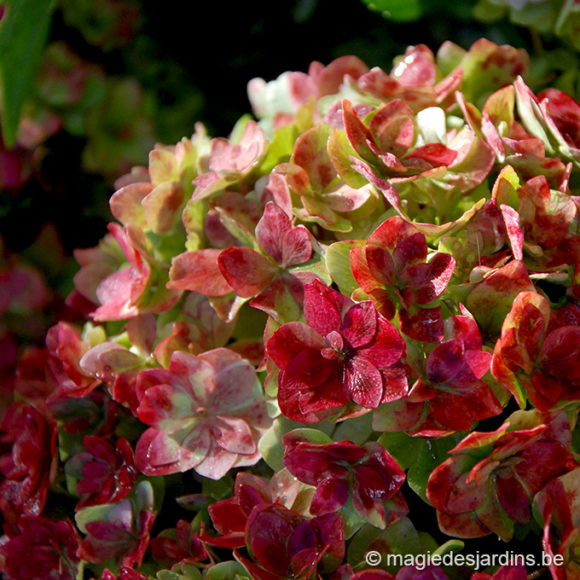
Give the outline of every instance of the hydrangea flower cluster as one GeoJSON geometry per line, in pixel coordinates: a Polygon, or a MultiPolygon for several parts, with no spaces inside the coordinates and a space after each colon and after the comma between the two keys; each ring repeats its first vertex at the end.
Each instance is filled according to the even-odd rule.
{"type": "Polygon", "coordinates": [[[580,104],[558,89],[534,93],[525,83],[529,57],[521,50],[479,39],[468,51],[448,42],[435,54],[424,45],[409,47],[388,73],[347,55],[325,65],[314,61],[307,72],[286,72],[273,82],[255,79],[248,86],[254,116],[242,117],[228,138],[209,138],[202,125],[174,146],[155,146],[147,164],[120,178],[109,204],[115,220],[98,246],[75,252],[80,267],[67,302],[79,317],[60,321],[47,332],[46,348],[26,351],[1,403],[0,507],[4,521],[0,566],[7,580],[91,578],[97,580],[341,579],[523,579],[542,568],[519,562],[477,571],[459,566],[402,566],[388,561],[387,554],[421,555],[468,551],[473,538],[526,541],[531,551],[551,556],[549,572],[555,580],[572,580],[580,575],[580,472],[577,419],[580,402],[580,254],[578,172],[580,165],[580,104]],[[379,564],[365,557],[372,549],[384,557],[379,564]]]}

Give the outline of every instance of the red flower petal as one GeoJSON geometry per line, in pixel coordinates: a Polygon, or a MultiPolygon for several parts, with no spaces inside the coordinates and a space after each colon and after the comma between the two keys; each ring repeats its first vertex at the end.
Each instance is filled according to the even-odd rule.
{"type": "Polygon", "coordinates": [[[357,355],[364,358],[369,361],[381,371],[390,368],[404,357],[406,349],[405,343],[396,327],[383,317],[379,315],[377,319],[377,331],[373,341],[367,346],[357,349],[357,355]]]}
{"type": "Polygon", "coordinates": [[[304,286],[304,314],[307,324],[324,337],[334,330],[341,330],[342,324],[342,314],[346,307],[353,304],[350,300],[338,292],[326,286],[319,280],[315,280],[311,283],[304,286]]]}
{"type": "Polygon", "coordinates": [[[371,362],[360,356],[356,356],[351,359],[346,361],[344,367],[344,388],[352,400],[363,407],[370,408],[377,408],[382,400],[384,387],[381,373],[371,362]]]}
{"type": "Polygon", "coordinates": [[[309,326],[300,322],[290,322],[280,327],[267,342],[266,351],[280,369],[285,369],[292,360],[301,352],[305,350],[319,351],[327,345],[324,339],[314,330],[309,326]]]}
{"type": "Polygon", "coordinates": [[[337,479],[333,478],[328,478],[318,483],[316,490],[312,498],[310,506],[310,513],[314,515],[320,515],[335,512],[342,508],[349,498],[349,487],[348,480],[337,479]]]}
{"type": "Polygon", "coordinates": [[[377,313],[371,301],[356,304],[348,309],[344,317],[343,326],[341,330],[341,334],[348,342],[350,347],[357,349],[365,346],[374,340],[377,329],[377,313]]]}

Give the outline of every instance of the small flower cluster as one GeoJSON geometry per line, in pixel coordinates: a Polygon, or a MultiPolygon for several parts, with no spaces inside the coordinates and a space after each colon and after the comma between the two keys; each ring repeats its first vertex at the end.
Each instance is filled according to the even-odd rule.
{"type": "Polygon", "coordinates": [[[78,313],[78,323],[62,320],[48,330],[46,348],[26,352],[11,384],[12,396],[1,412],[0,507],[5,521],[0,562],[6,580],[41,578],[118,580],[285,579],[526,579],[524,565],[484,571],[369,567],[365,553],[445,554],[473,538],[522,539],[565,563],[550,570],[554,580],[573,580],[580,571],[580,472],[577,419],[580,402],[580,252],[578,178],[580,163],[580,104],[556,88],[535,94],[524,81],[529,59],[524,51],[479,39],[468,51],[446,42],[435,55],[426,46],[411,46],[388,73],[350,56],[311,66],[307,73],[287,72],[271,83],[255,78],[248,87],[255,117],[242,117],[228,138],[209,138],[202,126],[174,146],[155,146],[148,164],[119,179],[109,205],[115,220],[98,246],[75,252],[80,268],[67,304],[78,313]],[[455,538],[440,546],[422,523],[428,510],[442,532],[455,538]]]}

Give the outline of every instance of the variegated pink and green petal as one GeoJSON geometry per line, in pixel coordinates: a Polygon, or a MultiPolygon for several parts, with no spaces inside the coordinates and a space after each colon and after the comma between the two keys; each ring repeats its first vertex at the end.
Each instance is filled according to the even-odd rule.
{"type": "Polygon", "coordinates": [[[397,212],[402,218],[406,218],[406,214],[401,205],[399,193],[394,185],[388,180],[383,179],[377,176],[374,169],[367,163],[351,155],[351,167],[355,172],[359,174],[376,188],[381,193],[384,198],[397,212]]]}
{"type": "Polygon", "coordinates": [[[482,113],[481,130],[484,139],[494,152],[498,163],[503,164],[506,154],[506,149],[503,141],[497,128],[493,123],[487,113],[482,113]]]}
{"type": "Polygon", "coordinates": [[[513,302],[519,293],[526,291],[534,292],[535,288],[529,277],[528,270],[523,262],[514,260],[492,272],[476,285],[467,297],[465,305],[475,317],[484,335],[492,336],[499,335],[505,318],[511,309],[513,302]]]}
{"type": "Polygon", "coordinates": [[[142,201],[143,211],[147,226],[156,234],[161,235],[166,234],[181,221],[181,209],[184,199],[184,192],[180,184],[173,182],[165,182],[156,186],[142,201]]]}
{"type": "MultiPolygon", "coordinates": [[[[200,354],[198,358],[213,369],[216,377],[211,381],[207,380],[200,372],[198,376],[186,371],[192,365],[188,362],[184,368],[186,375],[191,382],[200,401],[206,401],[215,415],[227,415],[230,411],[234,416],[246,409],[253,409],[256,401],[261,401],[262,396],[261,387],[255,373],[254,367],[237,353],[227,348],[218,348],[200,354]]],[[[193,359],[177,352],[178,357],[193,359]]]]}
{"type": "Polygon", "coordinates": [[[470,47],[461,64],[464,72],[464,81],[461,89],[468,101],[472,102],[477,106],[482,106],[490,93],[497,89],[509,84],[521,75],[525,74],[529,66],[529,57],[525,50],[506,45],[500,46],[482,37],[470,47]]]}
{"type": "Polygon", "coordinates": [[[404,156],[413,145],[415,141],[415,121],[413,112],[408,105],[399,99],[395,99],[383,105],[371,113],[372,117],[368,126],[368,130],[372,136],[372,142],[378,147],[381,152],[388,152],[400,158],[404,156]]]}
{"type": "MultiPolygon", "coordinates": [[[[135,455],[137,469],[146,475],[166,475],[186,471],[197,467],[208,455],[211,445],[211,436],[209,428],[201,426],[196,428],[187,427],[174,433],[170,433],[151,427],[142,434],[136,446],[135,455]]],[[[236,456],[228,453],[223,465],[224,470],[222,476],[230,469],[235,461],[236,456]]]]}
{"type": "Polygon", "coordinates": [[[270,177],[267,185],[265,191],[270,193],[273,197],[273,201],[283,209],[288,216],[287,208],[289,203],[295,204],[295,199],[303,196],[312,194],[312,190],[308,174],[304,168],[292,162],[285,162],[277,165],[274,169],[270,177]],[[285,198],[288,194],[289,199],[285,198]]]}
{"type": "Polygon", "coordinates": [[[467,454],[477,459],[481,459],[487,457],[493,449],[496,442],[502,438],[508,430],[510,426],[508,421],[494,431],[486,432],[473,431],[461,440],[454,448],[449,451],[449,455],[467,454]]]}
{"type": "Polygon", "coordinates": [[[490,146],[468,129],[462,129],[448,144],[448,148],[457,152],[456,158],[448,167],[444,180],[448,184],[457,187],[463,192],[469,192],[483,182],[488,176],[495,162],[495,154],[490,146]]]}
{"type": "Polygon", "coordinates": [[[518,191],[520,202],[518,209],[522,226],[526,232],[526,237],[539,244],[544,248],[549,249],[557,246],[569,232],[570,225],[576,216],[577,210],[576,205],[569,195],[551,189],[546,176],[540,175],[525,182],[518,191]]]}
{"type": "Polygon", "coordinates": [[[473,511],[482,505],[488,493],[489,481],[485,480],[479,482],[469,481],[469,473],[476,463],[476,459],[464,454],[447,459],[437,467],[429,477],[426,490],[427,498],[438,511],[450,514],[460,514],[473,511]]]}
{"type": "Polygon", "coordinates": [[[513,365],[520,367],[528,376],[532,372],[545,336],[550,318],[550,306],[548,302],[542,295],[532,291],[523,291],[516,296],[511,309],[505,319],[502,326],[500,351],[507,364],[513,368],[513,365]]]}
{"type": "Polygon", "coordinates": [[[376,161],[376,145],[373,140],[371,133],[357,114],[354,105],[349,101],[345,99],[342,102],[342,107],[344,128],[349,142],[356,152],[363,159],[372,163],[376,161]]]}
{"type": "MultiPolygon", "coordinates": [[[[355,212],[363,207],[369,200],[373,199],[373,194],[371,186],[367,185],[360,188],[354,188],[343,183],[338,184],[324,191],[323,198],[330,208],[341,214],[347,214],[350,212],[355,212]]],[[[352,216],[345,215],[345,219],[352,216]]]]}
{"type": "Polygon", "coordinates": [[[257,200],[232,191],[227,191],[212,199],[203,219],[204,232],[212,247],[225,249],[229,247],[243,245],[254,246],[254,231],[261,214],[261,207],[257,200]]]}
{"type": "Polygon", "coordinates": [[[550,570],[554,578],[561,580],[572,577],[580,571],[580,562],[576,554],[580,543],[580,523],[577,515],[579,511],[578,501],[580,485],[580,470],[578,468],[549,482],[534,498],[544,529],[542,541],[545,552],[553,557],[557,554],[562,556],[564,566],[551,565],[550,570]]]}
{"type": "Polygon", "coordinates": [[[520,217],[517,211],[510,206],[502,204],[500,206],[500,210],[504,221],[507,237],[515,260],[523,260],[524,233],[520,221],[520,217]]]}
{"type": "MultiPolygon", "coordinates": [[[[140,420],[144,423],[170,433],[181,430],[189,425],[193,426],[196,422],[195,415],[197,411],[197,407],[201,402],[194,399],[189,389],[179,389],[173,380],[173,384],[165,384],[158,382],[160,378],[155,378],[144,377],[152,371],[144,371],[137,378],[138,393],[142,393],[137,413],[140,420]],[[147,387],[143,384],[147,382],[154,383],[147,387]]],[[[172,377],[168,376],[167,380],[171,381],[172,377]]]]}
{"type": "Polygon", "coordinates": [[[139,375],[137,383],[137,394],[141,401],[146,396],[149,389],[157,385],[168,385],[183,393],[198,404],[206,403],[206,390],[202,385],[213,383],[215,374],[212,368],[199,357],[186,353],[176,351],[171,358],[168,370],[156,368],[143,370],[139,375]]]}
{"type": "Polygon", "coordinates": [[[98,322],[113,320],[123,320],[138,315],[139,311],[134,299],[135,294],[139,295],[143,293],[147,285],[149,274],[148,268],[137,270],[132,266],[127,266],[104,279],[97,288],[96,294],[101,305],[91,313],[91,317],[98,322]]]}
{"type": "Polygon", "coordinates": [[[120,374],[128,372],[137,372],[145,367],[145,361],[139,356],[122,345],[112,341],[106,341],[89,349],[82,357],[79,362],[80,369],[86,374],[111,385],[120,374]]]}
{"type": "MultiPolygon", "coordinates": [[[[47,350],[50,355],[47,362],[48,370],[53,379],[57,382],[58,387],[49,397],[57,399],[65,395],[70,396],[82,397],[92,391],[98,384],[96,377],[96,369],[89,369],[81,362],[90,348],[89,344],[82,339],[71,324],[61,321],[48,329],[45,341],[47,350]]],[[[21,359],[21,363],[26,364],[25,359],[21,359]]],[[[103,372],[102,366],[99,370],[103,372]]]]}
{"type": "Polygon", "coordinates": [[[390,76],[398,81],[401,85],[413,87],[425,85],[430,86],[435,84],[437,73],[434,56],[430,48],[423,44],[407,47],[404,55],[397,59],[390,76]]]}
{"type": "Polygon", "coordinates": [[[167,287],[171,289],[193,291],[206,296],[216,297],[225,296],[232,292],[232,288],[224,277],[219,267],[218,260],[221,250],[215,249],[204,249],[200,250],[185,252],[174,258],[169,274],[169,280],[167,287]]]}
{"type": "Polygon", "coordinates": [[[425,406],[423,402],[411,402],[408,397],[404,397],[382,404],[373,411],[372,425],[374,431],[385,432],[407,431],[412,429],[421,419],[424,414],[425,406]]]}
{"type": "Polygon", "coordinates": [[[217,480],[222,478],[234,468],[246,467],[254,465],[262,458],[258,451],[252,454],[243,454],[233,453],[224,449],[215,439],[210,442],[209,450],[206,456],[195,468],[196,472],[205,477],[217,480]]]}
{"type": "Polygon", "coordinates": [[[291,161],[303,169],[307,172],[311,189],[316,192],[325,190],[337,177],[336,171],[330,159],[327,149],[327,145],[332,129],[327,125],[322,123],[314,126],[299,136],[295,143],[291,161]]]}
{"type": "Polygon", "coordinates": [[[249,302],[250,306],[264,312],[281,324],[288,322],[295,321],[300,318],[302,314],[303,292],[304,285],[298,278],[288,273],[278,277],[249,302]]]}
{"type": "Polygon", "coordinates": [[[505,162],[511,165],[518,173],[524,181],[531,179],[537,176],[542,176],[546,177],[551,188],[558,191],[565,190],[569,179],[569,167],[557,158],[540,156],[535,153],[515,153],[507,156],[505,162]]]}
{"type": "Polygon", "coordinates": [[[370,243],[365,246],[358,246],[351,249],[350,254],[350,263],[353,274],[358,284],[363,291],[369,294],[378,289],[394,285],[396,273],[391,253],[385,248],[370,243]]]}
{"type": "Polygon", "coordinates": [[[580,106],[574,98],[558,89],[550,88],[541,92],[537,97],[540,109],[543,115],[547,134],[553,141],[558,154],[572,161],[577,164],[580,159],[580,152],[578,146],[578,117],[580,106]]]}
{"type": "Polygon", "coordinates": [[[497,497],[497,488],[491,486],[486,501],[482,507],[476,511],[477,517],[481,524],[486,526],[489,530],[505,542],[509,542],[513,538],[515,530],[515,522],[503,509],[497,497]]]}
{"type": "Polygon", "coordinates": [[[257,166],[265,153],[267,146],[267,141],[263,131],[259,126],[257,122],[251,120],[247,122],[239,142],[233,144],[224,139],[216,139],[212,140],[211,149],[208,162],[210,171],[215,172],[221,176],[228,176],[232,174],[236,174],[244,175],[250,172],[253,168],[257,166]]]}
{"type": "Polygon", "coordinates": [[[478,516],[473,512],[467,512],[459,514],[449,514],[441,511],[437,511],[437,521],[440,530],[447,535],[454,537],[466,539],[474,538],[480,538],[489,535],[491,532],[489,528],[481,522],[478,516]]]}
{"type": "Polygon", "coordinates": [[[154,189],[153,183],[140,182],[127,185],[117,190],[111,197],[109,201],[109,206],[114,217],[124,225],[132,224],[138,227],[145,227],[146,221],[142,200],[154,189]]]}

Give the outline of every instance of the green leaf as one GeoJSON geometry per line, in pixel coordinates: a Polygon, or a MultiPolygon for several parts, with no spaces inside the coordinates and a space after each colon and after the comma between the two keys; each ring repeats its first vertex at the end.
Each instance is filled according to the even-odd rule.
{"type": "Polygon", "coordinates": [[[455,553],[460,551],[464,549],[465,543],[461,540],[455,539],[451,539],[446,542],[433,551],[433,554],[443,557],[446,553],[455,553]]]}
{"type": "Polygon", "coordinates": [[[261,438],[258,444],[258,448],[262,457],[266,462],[274,471],[278,471],[284,468],[283,455],[282,436],[287,433],[294,430],[296,434],[302,435],[310,441],[316,443],[331,443],[332,441],[329,434],[332,430],[333,426],[328,423],[320,423],[317,429],[304,427],[304,424],[292,421],[282,416],[279,416],[261,438]]]}
{"type": "Polygon", "coordinates": [[[410,467],[407,474],[407,481],[409,485],[425,502],[429,503],[426,494],[427,481],[435,468],[448,458],[448,451],[452,449],[462,438],[462,434],[458,433],[451,436],[438,439],[421,439],[423,444],[417,454],[415,461],[410,467]]]}
{"type": "Polygon", "coordinates": [[[202,575],[199,569],[194,564],[190,564],[183,562],[171,568],[173,570],[162,570],[157,572],[157,580],[202,580],[202,575]]]}
{"type": "Polygon", "coordinates": [[[425,441],[422,438],[412,437],[401,431],[389,432],[384,433],[379,437],[378,441],[392,456],[403,470],[407,469],[418,461],[418,457],[421,453],[425,445],[425,441]]]}
{"type": "Polygon", "coordinates": [[[377,551],[383,556],[380,568],[395,574],[405,559],[425,552],[425,548],[422,543],[420,534],[409,518],[402,518],[382,530],[365,526],[354,536],[349,545],[346,558],[353,568],[365,562],[365,556],[370,550],[377,551]]]}
{"type": "Polygon", "coordinates": [[[0,24],[0,77],[2,120],[2,133],[5,144],[9,148],[15,145],[22,106],[31,92],[35,76],[48,36],[52,14],[55,4],[54,0],[9,0],[6,13],[0,24]]]}
{"type": "Polygon", "coordinates": [[[233,561],[225,561],[217,564],[206,569],[205,580],[229,580],[235,578],[248,578],[247,573],[243,566],[239,562],[233,561]]]}
{"type": "Polygon", "coordinates": [[[339,423],[332,437],[334,441],[342,441],[347,440],[358,445],[362,445],[369,440],[373,432],[372,425],[372,413],[367,413],[363,415],[355,418],[348,419],[339,423]]]}
{"type": "Polygon", "coordinates": [[[350,250],[354,247],[367,244],[365,240],[355,240],[353,241],[341,241],[331,244],[327,249],[325,255],[326,267],[334,282],[338,285],[339,289],[344,295],[349,296],[359,287],[352,273],[350,262],[350,250]]]}
{"type": "Polygon", "coordinates": [[[162,570],[158,572],[157,571],[157,576],[158,580],[180,580],[180,576],[177,574],[168,570],[162,570]]]}
{"type": "Polygon", "coordinates": [[[259,171],[261,175],[268,175],[276,165],[289,160],[292,154],[295,142],[299,134],[298,127],[294,124],[288,124],[276,130],[268,148],[266,154],[259,167],[259,171]]]}
{"type": "Polygon", "coordinates": [[[422,0],[363,0],[364,3],[367,4],[368,8],[374,11],[379,12],[386,18],[397,21],[405,22],[418,20],[424,13],[422,0]]]}

